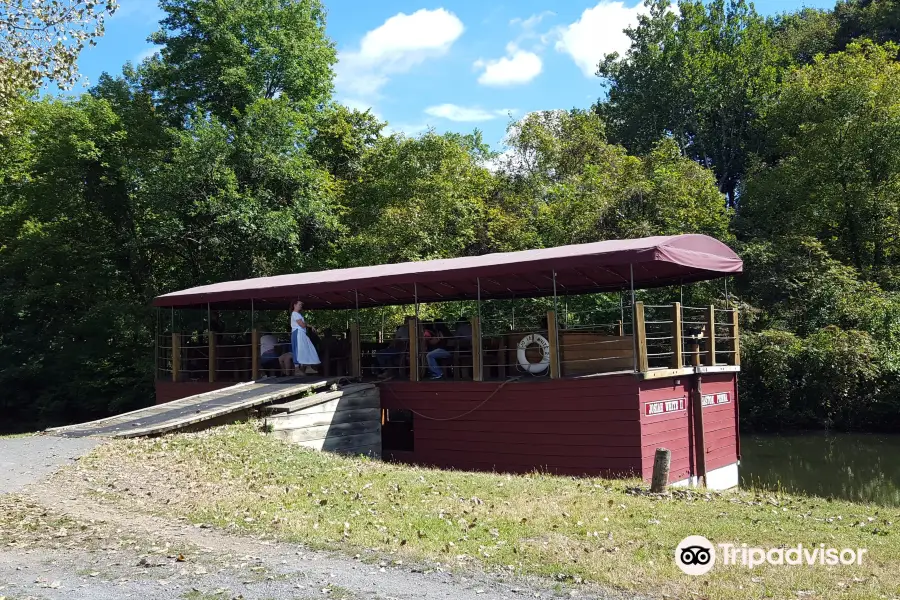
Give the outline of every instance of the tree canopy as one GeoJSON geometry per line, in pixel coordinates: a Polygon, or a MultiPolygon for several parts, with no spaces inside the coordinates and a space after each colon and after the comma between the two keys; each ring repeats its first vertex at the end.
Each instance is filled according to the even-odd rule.
{"type": "MultiPolygon", "coordinates": [[[[335,47],[325,34],[326,10],[319,0],[162,0],[165,17],[151,40],[162,46],[157,56],[102,79],[80,96],[38,99],[17,83],[0,137],[0,390],[4,426],[18,428],[92,418],[153,403],[155,313],[148,307],[155,294],[235,278],[401,261],[461,256],[637,236],[699,232],[732,244],[745,260],[745,274],[728,285],[742,314],[742,417],[747,427],[891,428],[900,425],[900,208],[900,79],[896,3],[885,0],[842,1],[831,11],[807,10],[763,18],[744,0],[682,1],[676,14],[667,0],[651,0],[649,13],[627,32],[632,44],[624,56],[596,57],[609,91],[591,107],[535,112],[510,123],[505,153],[486,146],[479,132],[394,134],[372,112],[345,108],[332,98],[335,47]]],[[[684,290],[686,302],[723,305],[723,293],[713,285],[696,285],[684,290]]],[[[582,299],[586,306],[620,309],[600,297],[582,299]]],[[[27,59],[17,56],[14,69],[29,69],[27,59]]]]}

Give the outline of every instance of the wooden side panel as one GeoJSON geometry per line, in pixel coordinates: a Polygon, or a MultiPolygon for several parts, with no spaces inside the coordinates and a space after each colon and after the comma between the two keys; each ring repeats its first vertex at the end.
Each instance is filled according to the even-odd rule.
{"type": "Polygon", "coordinates": [[[384,451],[385,458],[396,461],[450,468],[522,473],[538,470],[569,475],[609,476],[640,473],[641,469],[640,440],[640,417],[637,409],[638,383],[633,375],[614,375],[595,379],[526,381],[501,384],[493,382],[412,382],[394,381],[381,383],[382,408],[414,410],[414,451],[384,451]]]}
{"type": "Polygon", "coordinates": [[[633,369],[634,363],[634,346],[631,336],[613,336],[596,333],[573,331],[559,331],[562,369],[563,376],[599,373],[606,373],[633,369]]]}
{"type": "Polygon", "coordinates": [[[202,381],[188,382],[174,382],[167,380],[158,380],[155,382],[156,400],[156,404],[160,404],[198,394],[214,391],[235,385],[235,382],[206,382],[202,381]]]}
{"type": "MultiPolygon", "coordinates": [[[[364,454],[381,456],[381,412],[378,389],[367,385],[368,389],[361,389],[293,412],[279,413],[266,417],[265,425],[273,437],[314,449],[349,454],[364,454]]],[[[331,395],[326,391],[320,395],[326,398],[331,395]]],[[[312,396],[304,401],[314,401],[317,396],[312,396]]]]}
{"type": "MultiPolygon", "coordinates": [[[[660,446],[672,451],[670,482],[682,480],[696,473],[695,434],[691,418],[690,396],[691,376],[640,381],[642,468],[644,480],[650,481],[655,451],[660,446]],[[668,404],[680,400],[684,404],[668,404]]],[[[703,409],[705,455],[707,472],[737,462],[737,433],[734,396],[735,373],[713,374],[702,375],[702,395],[708,398],[720,394],[727,394],[728,402],[721,404],[706,404],[703,409]]]]}
{"type": "Polygon", "coordinates": [[[737,417],[735,397],[736,373],[723,373],[721,374],[707,374],[702,376],[702,392],[705,397],[727,395],[728,402],[719,404],[709,404],[703,407],[704,417],[705,441],[707,454],[706,465],[708,471],[732,464],[738,460],[737,453],[739,431],[737,425],[737,417]]]}
{"type": "Polygon", "coordinates": [[[689,416],[690,375],[681,377],[641,381],[640,402],[642,436],[641,445],[643,479],[648,482],[652,474],[653,461],[656,449],[662,447],[671,450],[670,483],[687,478],[692,473],[693,455],[690,445],[689,416]],[[677,406],[668,404],[678,402],[677,406]]]}

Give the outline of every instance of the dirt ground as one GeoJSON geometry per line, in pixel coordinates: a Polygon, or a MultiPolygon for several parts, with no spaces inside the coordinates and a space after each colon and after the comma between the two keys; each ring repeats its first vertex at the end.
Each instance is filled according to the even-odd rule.
{"type": "Polygon", "coordinates": [[[91,444],[76,447],[54,437],[0,439],[0,462],[16,473],[16,485],[0,489],[0,600],[48,599],[97,600],[129,598],[205,600],[243,598],[247,599],[368,598],[398,599],[569,598],[637,598],[582,586],[572,587],[551,581],[452,569],[440,563],[406,564],[372,552],[350,556],[314,551],[299,545],[231,534],[209,528],[104,505],[99,494],[70,474],[65,465],[90,450],[91,444]],[[59,467],[62,471],[48,477],[48,473],[59,467]]]}

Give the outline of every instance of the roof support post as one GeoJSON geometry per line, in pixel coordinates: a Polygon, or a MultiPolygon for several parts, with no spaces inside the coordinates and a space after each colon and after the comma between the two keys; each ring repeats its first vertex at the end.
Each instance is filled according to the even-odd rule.
{"type": "Polygon", "coordinates": [[[620,304],[620,309],[619,332],[619,337],[624,335],[623,329],[624,319],[624,301],[623,294],[620,290],[619,294],[620,304]]]}
{"type": "Polygon", "coordinates": [[[473,360],[475,363],[473,370],[473,378],[477,381],[483,381],[483,346],[481,308],[481,297],[480,278],[476,278],[477,288],[477,354],[476,356],[475,335],[475,331],[473,331],[473,360]]]}
{"type": "Polygon", "coordinates": [[[259,348],[260,332],[255,328],[253,328],[251,334],[251,377],[253,381],[259,379],[259,369],[260,357],[259,348]]]}
{"type": "Polygon", "coordinates": [[[351,350],[350,373],[351,377],[357,378],[361,377],[361,355],[360,332],[359,307],[358,298],[358,290],[355,289],[355,322],[351,324],[350,331],[350,344],[351,350]]]}
{"type": "Polygon", "coordinates": [[[171,358],[172,370],[172,381],[177,383],[179,381],[181,356],[180,345],[180,334],[173,331],[171,335],[172,337],[171,347],[172,360],[171,358]]]}
{"type": "Polygon", "coordinates": [[[417,291],[417,284],[418,283],[414,282],[414,292],[415,312],[415,316],[418,321],[419,318],[419,305],[417,291]]]}
{"type": "Polygon", "coordinates": [[[415,382],[419,381],[420,377],[419,360],[419,348],[420,330],[418,316],[408,319],[409,351],[409,377],[410,381],[415,382]]]}
{"type": "Polygon", "coordinates": [[[480,317],[474,317],[470,319],[470,324],[472,332],[472,342],[471,346],[472,352],[472,367],[473,381],[482,381],[482,348],[481,325],[480,317]]]}
{"type": "Polygon", "coordinates": [[[558,314],[557,299],[556,273],[555,268],[552,273],[553,287],[553,311],[558,314]]]}
{"type": "Polygon", "coordinates": [[[633,345],[633,368],[635,372],[639,371],[638,358],[638,346],[636,326],[636,308],[634,284],[633,264],[629,263],[630,275],[630,289],[631,297],[632,319],[632,327],[631,329],[633,345]]]}
{"type": "Polygon", "coordinates": [[[155,363],[154,380],[159,379],[159,348],[160,324],[160,310],[157,306],[156,311],[156,324],[154,332],[154,343],[155,363]]]}
{"type": "Polygon", "coordinates": [[[207,303],[207,316],[208,358],[208,379],[210,383],[215,382],[216,374],[216,339],[215,334],[212,328],[210,303],[207,303]]]}

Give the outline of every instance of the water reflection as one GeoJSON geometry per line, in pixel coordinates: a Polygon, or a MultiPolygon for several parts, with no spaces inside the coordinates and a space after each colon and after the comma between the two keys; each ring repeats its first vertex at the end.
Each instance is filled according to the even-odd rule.
{"type": "Polygon", "coordinates": [[[807,433],[785,436],[741,435],[741,485],[800,492],[825,497],[832,497],[891,506],[900,506],[900,435],[839,434],[807,433]]]}

